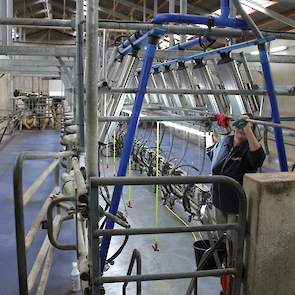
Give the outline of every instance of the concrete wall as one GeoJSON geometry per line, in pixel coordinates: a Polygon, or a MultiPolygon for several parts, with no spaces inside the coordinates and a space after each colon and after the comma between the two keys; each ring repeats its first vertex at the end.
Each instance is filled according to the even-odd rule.
{"type": "Polygon", "coordinates": [[[248,225],[245,257],[246,271],[246,280],[243,295],[291,295],[295,294],[295,261],[293,256],[295,241],[295,228],[293,219],[295,210],[295,173],[278,173],[270,174],[249,174],[244,177],[244,186],[248,201],[248,225]]]}
{"type": "Polygon", "coordinates": [[[49,95],[56,96],[63,96],[65,92],[65,88],[63,82],[60,80],[49,80],[49,95]]]}
{"type": "Polygon", "coordinates": [[[10,75],[6,74],[1,77],[1,72],[0,75],[0,108],[1,112],[0,115],[3,114],[8,113],[6,112],[12,108],[12,107],[11,92],[11,79],[10,75]]]}
{"type": "Polygon", "coordinates": [[[14,89],[18,89],[22,91],[30,93],[32,92],[39,93],[42,91],[43,94],[48,94],[49,92],[49,84],[48,80],[45,80],[40,77],[28,76],[24,77],[20,77],[16,76],[15,78],[14,76],[14,89]]]}

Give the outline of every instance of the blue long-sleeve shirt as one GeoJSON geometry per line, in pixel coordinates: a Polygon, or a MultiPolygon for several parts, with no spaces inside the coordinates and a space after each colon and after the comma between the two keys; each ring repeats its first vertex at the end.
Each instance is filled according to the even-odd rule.
{"type": "MultiPolygon", "coordinates": [[[[247,141],[243,142],[238,146],[233,147],[233,136],[226,136],[222,141],[218,142],[207,150],[207,153],[212,162],[211,169],[212,175],[221,175],[228,176],[236,180],[242,185],[243,183],[243,177],[245,173],[255,173],[258,168],[262,166],[265,159],[265,153],[262,147],[255,151],[250,151],[249,146],[247,141]]],[[[238,213],[239,203],[238,198],[232,188],[224,184],[214,184],[212,188],[214,206],[227,213],[238,213]]]]}

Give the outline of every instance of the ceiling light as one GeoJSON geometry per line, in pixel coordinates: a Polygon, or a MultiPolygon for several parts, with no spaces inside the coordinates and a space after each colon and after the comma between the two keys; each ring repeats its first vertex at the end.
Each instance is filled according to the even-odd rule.
{"type": "MultiPolygon", "coordinates": [[[[284,45],[280,46],[274,47],[270,49],[270,53],[275,53],[284,51],[288,49],[288,46],[284,45]]],[[[259,51],[254,51],[249,54],[253,55],[259,55],[259,51]]]]}
{"type": "MultiPolygon", "coordinates": [[[[166,121],[159,121],[159,123],[164,125],[165,126],[173,128],[177,130],[183,131],[188,133],[191,134],[199,136],[206,137],[210,136],[210,133],[197,130],[197,129],[186,126],[172,122],[166,121]]],[[[132,111],[128,110],[123,110],[123,112],[128,114],[130,116],[132,115],[132,111]]],[[[144,114],[140,114],[140,117],[146,117],[146,115],[144,114]]]]}

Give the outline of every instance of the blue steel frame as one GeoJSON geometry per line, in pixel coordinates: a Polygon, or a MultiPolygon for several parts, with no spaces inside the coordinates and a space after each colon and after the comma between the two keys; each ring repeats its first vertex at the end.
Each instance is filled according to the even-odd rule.
{"type": "MultiPolygon", "coordinates": [[[[149,34],[149,42],[146,49],[141,73],[140,80],[138,87],[138,91],[136,95],[131,117],[129,122],[124,144],[118,169],[117,176],[125,176],[127,171],[129,160],[132,150],[134,140],[139,120],[139,118],[150,73],[155,53],[157,47],[158,39],[166,32],[161,29],[153,29],[149,34]]],[[[116,185],[114,189],[109,210],[109,212],[115,215],[117,214],[123,188],[123,185],[116,185]]],[[[111,236],[104,236],[102,241],[100,255],[101,270],[103,272],[108,251],[111,239],[111,236]]],[[[108,219],[106,223],[105,229],[112,229],[114,226],[114,220],[108,219]]]]}
{"type": "MultiPolygon", "coordinates": [[[[260,57],[260,61],[262,68],[264,77],[265,87],[267,91],[271,108],[272,122],[280,124],[280,114],[276,96],[275,89],[270,66],[269,59],[265,43],[261,43],[263,44],[258,44],[259,53],[260,57]]],[[[283,133],[281,128],[274,128],[274,132],[275,138],[278,157],[281,171],[284,172],[288,171],[288,165],[284,141],[283,133]]]]}
{"type": "Polygon", "coordinates": [[[177,58],[179,59],[174,59],[167,62],[156,64],[153,65],[153,68],[164,67],[162,66],[167,66],[180,62],[184,62],[197,59],[201,59],[210,56],[217,54],[230,52],[235,50],[244,48],[255,45],[264,44],[271,41],[275,40],[275,36],[268,36],[263,39],[259,40],[246,41],[246,42],[239,43],[228,46],[207,51],[183,57],[177,58]]]}

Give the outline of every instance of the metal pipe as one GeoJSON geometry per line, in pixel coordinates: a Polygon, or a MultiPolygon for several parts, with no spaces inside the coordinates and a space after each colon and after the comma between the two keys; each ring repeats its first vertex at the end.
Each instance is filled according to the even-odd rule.
{"type": "Polygon", "coordinates": [[[29,203],[32,198],[34,194],[41,186],[43,184],[45,180],[51,173],[59,164],[59,159],[55,160],[44,170],[44,171],[34,182],[27,190],[23,195],[23,203],[25,207],[28,203],[29,203]]]}
{"type": "MultiPolygon", "coordinates": [[[[138,87],[140,90],[136,95],[135,101],[130,122],[129,124],[119,165],[118,170],[117,176],[125,176],[127,171],[128,164],[131,153],[138,122],[139,117],[144,98],[145,90],[147,86],[148,81],[156,47],[158,40],[158,33],[154,31],[154,35],[150,36],[148,47],[147,47],[140,78],[140,82],[138,87]]],[[[123,188],[122,185],[116,185],[114,189],[111,203],[109,211],[111,214],[116,215],[118,210],[119,205],[123,188]]],[[[103,271],[107,255],[111,239],[111,237],[104,237],[102,241],[101,250],[101,268],[103,271]]],[[[108,219],[106,223],[106,229],[110,229],[114,227],[114,220],[108,219]]]]}
{"type": "Polygon", "coordinates": [[[6,17],[0,17],[0,25],[7,25],[20,26],[41,27],[45,27],[43,26],[53,29],[58,28],[62,28],[67,29],[67,28],[71,29],[75,26],[73,20],[58,19],[36,18],[26,18],[6,17]]]}
{"type": "MultiPolygon", "coordinates": [[[[160,116],[147,116],[145,117],[141,116],[139,117],[139,121],[143,122],[162,121],[169,121],[180,122],[187,121],[191,122],[202,121],[214,120],[216,118],[213,116],[208,117],[204,116],[162,116],[158,115],[160,116]]],[[[109,117],[99,117],[98,120],[100,122],[129,122],[131,117],[127,116],[111,116],[109,117]]]]}
{"type": "Polygon", "coordinates": [[[75,183],[77,191],[77,197],[81,196],[82,195],[87,193],[87,189],[85,181],[81,171],[80,168],[78,159],[74,157],[72,160],[72,164],[73,166],[75,183]]]}
{"type": "Polygon", "coordinates": [[[28,295],[27,273],[26,255],[23,255],[26,253],[25,242],[24,216],[23,207],[23,171],[23,161],[27,159],[43,159],[64,157],[72,155],[72,152],[52,153],[54,152],[24,152],[19,154],[16,161],[13,172],[13,178],[14,200],[15,223],[16,241],[18,270],[19,288],[20,295],[28,295]]]}
{"type": "MultiPolygon", "coordinates": [[[[53,247],[54,247],[60,250],[66,250],[64,251],[71,250],[75,250],[77,249],[76,245],[68,245],[60,244],[55,238],[53,228],[53,210],[59,203],[64,202],[70,201],[74,203],[75,199],[71,197],[61,197],[52,201],[50,205],[48,206],[47,215],[47,226],[48,238],[53,247]]],[[[73,216],[66,216],[67,219],[69,219],[73,218],[73,216]]]]}
{"type": "MultiPolygon", "coordinates": [[[[169,2],[169,12],[170,14],[175,13],[175,0],[171,0],[167,2],[169,2]]],[[[173,34],[169,34],[169,44],[170,48],[172,45],[173,47],[175,43],[174,42],[174,36],[173,34]]],[[[156,17],[155,15],[154,17],[156,17]]]]}
{"type": "MultiPolygon", "coordinates": [[[[265,95],[268,93],[267,90],[261,89],[262,90],[250,89],[252,90],[246,89],[193,89],[189,88],[185,89],[172,89],[162,88],[164,89],[158,88],[149,88],[151,89],[146,89],[146,93],[157,94],[189,94],[204,95],[208,94],[215,95],[265,95]]],[[[139,90],[136,88],[128,88],[115,87],[111,88],[107,88],[102,91],[113,93],[135,93],[139,90]]],[[[279,90],[275,91],[276,95],[283,96],[295,96],[295,89],[289,89],[291,90],[285,89],[287,90],[279,90]]]]}
{"type": "Polygon", "coordinates": [[[93,0],[88,0],[87,4],[88,4],[86,23],[86,119],[86,159],[87,173],[88,177],[98,176],[98,132],[97,109],[98,95],[97,86],[98,74],[97,70],[98,66],[98,39],[97,28],[98,16],[97,1],[93,0]]]}
{"type": "MultiPolygon", "coordinates": [[[[101,29],[110,29],[144,31],[150,31],[156,27],[164,30],[167,34],[171,33],[175,34],[204,35],[215,37],[233,37],[246,38],[253,37],[253,32],[246,30],[228,29],[212,28],[209,30],[206,28],[202,28],[190,25],[181,24],[181,26],[177,25],[156,25],[148,23],[135,22],[127,21],[109,21],[103,20],[99,22],[98,27],[101,29]]],[[[291,38],[293,41],[295,38],[292,34],[284,34],[280,33],[280,38],[291,38]]]]}
{"type": "Polygon", "coordinates": [[[105,236],[122,236],[129,235],[127,236],[142,235],[160,234],[183,233],[199,232],[214,231],[239,230],[240,226],[236,223],[230,223],[226,224],[215,224],[195,226],[181,227],[183,226],[169,227],[139,228],[117,229],[110,229],[96,230],[93,235],[94,237],[105,236]]]}
{"type": "Polygon", "coordinates": [[[196,45],[204,44],[206,42],[212,42],[215,40],[211,38],[206,36],[200,36],[202,37],[195,38],[188,41],[183,41],[183,42],[179,44],[168,48],[167,51],[176,50],[183,50],[185,49],[193,46],[196,45]]]}
{"type": "Polygon", "coordinates": [[[220,17],[227,18],[229,17],[230,13],[229,0],[220,0],[220,17]]]}
{"type": "MultiPolygon", "coordinates": [[[[99,65],[98,58],[98,35],[97,31],[98,15],[98,0],[87,0],[86,32],[86,119],[86,158],[87,178],[93,177],[98,175],[98,94],[97,83],[98,81],[98,74],[97,70],[99,65]]],[[[89,191],[88,200],[89,211],[88,230],[89,234],[88,243],[89,253],[88,253],[90,276],[93,281],[93,277],[100,274],[99,264],[99,249],[94,246],[93,244],[90,233],[98,227],[97,217],[98,200],[97,188],[89,191]]],[[[93,294],[99,294],[99,288],[90,281],[90,287],[93,294]]]]}
{"type": "Polygon", "coordinates": [[[20,55],[41,56],[54,56],[75,57],[75,50],[73,46],[49,47],[50,46],[45,47],[35,46],[0,46],[0,55],[20,55]]]}
{"type": "MultiPolygon", "coordinates": [[[[180,0],[180,14],[187,14],[187,0],[180,0]]],[[[181,35],[180,38],[180,43],[182,43],[186,42],[186,35],[181,35]]]]}
{"type": "Polygon", "coordinates": [[[84,85],[83,52],[83,44],[84,22],[83,1],[76,1],[77,8],[76,21],[76,69],[77,101],[77,106],[76,104],[77,112],[77,119],[76,124],[80,125],[79,126],[78,135],[78,140],[80,152],[84,152],[85,148],[84,127],[84,85]]]}
{"type": "Polygon", "coordinates": [[[172,22],[172,23],[191,24],[200,24],[205,25],[209,27],[210,26],[219,26],[232,27],[238,29],[247,29],[248,27],[247,23],[243,20],[242,20],[235,18],[212,17],[204,16],[175,13],[176,14],[162,13],[164,14],[159,14],[153,18],[153,23],[156,24],[160,24],[172,22]]]}
{"type": "MultiPolygon", "coordinates": [[[[136,273],[137,275],[141,275],[142,273],[142,267],[141,256],[140,252],[136,249],[134,249],[132,255],[130,263],[128,268],[127,275],[128,276],[130,276],[133,268],[134,263],[136,262],[136,273]]],[[[137,284],[136,295],[141,295],[141,282],[137,282],[137,284]]],[[[126,295],[126,290],[128,283],[129,282],[124,282],[123,286],[122,287],[122,295],[126,295]]]]}
{"type": "Polygon", "coordinates": [[[236,274],[236,270],[233,268],[224,268],[226,269],[207,270],[203,270],[194,272],[174,273],[167,273],[149,274],[141,275],[123,276],[101,277],[99,277],[95,278],[95,284],[109,283],[130,282],[137,282],[148,281],[163,280],[182,279],[186,279],[196,277],[220,276],[223,274],[236,274]]]}

